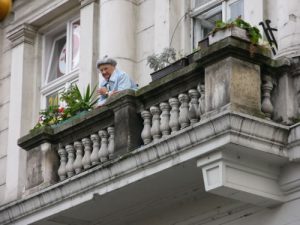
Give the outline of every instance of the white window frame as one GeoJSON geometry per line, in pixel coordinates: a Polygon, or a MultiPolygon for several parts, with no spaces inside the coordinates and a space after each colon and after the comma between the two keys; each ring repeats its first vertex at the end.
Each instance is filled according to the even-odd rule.
{"type": "MultiPolygon", "coordinates": [[[[192,48],[196,47],[196,42],[200,41],[204,38],[203,36],[197,41],[195,40],[194,27],[194,21],[197,16],[202,15],[207,18],[216,13],[216,9],[217,7],[221,7],[222,17],[222,21],[228,22],[227,21],[229,20],[230,16],[230,10],[229,6],[234,3],[241,0],[212,0],[211,1],[198,7],[193,7],[193,8],[190,15],[192,19],[191,25],[192,35],[191,46],[192,48]]],[[[242,0],[244,3],[243,14],[245,14],[245,0],[242,0]]],[[[196,1],[192,0],[192,6],[195,6],[195,2],[196,1]]],[[[202,36],[203,34],[203,30],[199,31],[202,36]]]]}
{"type": "Polygon", "coordinates": [[[47,104],[47,96],[55,94],[56,92],[60,92],[64,91],[66,83],[78,83],[79,77],[79,64],[76,68],[72,69],[72,25],[78,21],[80,21],[80,16],[75,16],[77,17],[73,17],[65,22],[60,26],[45,34],[43,38],[43,46],[44,52],[43,56],[42,71],[43,77],[42,75],[41,100],[41,108],[46,108],[47,104]],[[66,71],[65,75],[53,80],[48,82],[49,79],[53,54],[54,54],[55,42],[66,35],[66,66],[66,71]],[[50,54],[47,56],[47,49],[50,50],[50,54]],[[49,42],[49,36],[51,37],[49,42]]]}

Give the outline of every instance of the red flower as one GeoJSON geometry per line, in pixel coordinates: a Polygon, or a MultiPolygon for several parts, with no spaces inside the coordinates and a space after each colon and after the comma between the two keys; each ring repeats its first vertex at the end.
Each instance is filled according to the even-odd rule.
{"type": "Polygon", "coordinates": [[[58,110],[59,113],[63,113],[64,111],[64,107],[59,107],[58,110]]]}

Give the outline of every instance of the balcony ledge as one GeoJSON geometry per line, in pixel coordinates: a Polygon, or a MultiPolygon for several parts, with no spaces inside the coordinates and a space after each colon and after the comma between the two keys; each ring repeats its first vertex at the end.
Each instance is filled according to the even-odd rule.
{"type": "MultiPolygon", "coordinates": [[[[228,151],[240,156],[254,158],[261,162],[276,168],[284,164],[288,161],[288,153],[285,147],[289,131],[288,127],[244,114],[227,111],[223,111],[217,115],[205,118],[199,122],[176,133],[161,139],[157,142],[140,147],[135,150],[119,156],[116,158],[72,177],[66,180],[46,188],[38,192],[27,196],[20,200],[5,205],[0,208],[0,224],[10,224],[21,218],[25,218],[22,223],[26,222],[30,223],[43,218],[43,212],[47,210],[47,215],[51,215],[63,210],[67,209],[70,205],[75,206],[85,202],[91,201],[96,196],[100,196],[141,180],[186,162],[197,163],[193,160],[206,160],[207,154],[219,151],[228,151]],[[55,205],[55,209],[49,207],[55,205]]],[[[199,180],[201,173],[199,170],[199,180]]]]}

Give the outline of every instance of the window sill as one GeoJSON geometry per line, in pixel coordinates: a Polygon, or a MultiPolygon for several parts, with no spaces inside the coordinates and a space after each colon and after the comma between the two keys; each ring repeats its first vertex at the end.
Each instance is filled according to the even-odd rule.
{"type": "Polygon", "coordinates": [[[79,69],[77,69],[68,74],[61,77],[52,81],[47,84],[44,84],[41,89],[41,93],[44,95],[54,91],[61,87],[63,87],[61,86],[67,82],[74,81],[78,80],[79,74],[79,69]]]}

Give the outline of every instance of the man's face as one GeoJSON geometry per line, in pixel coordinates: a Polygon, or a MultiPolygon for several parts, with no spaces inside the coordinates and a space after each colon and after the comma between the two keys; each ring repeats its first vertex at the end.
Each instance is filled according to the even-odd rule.
{"type": "Polygon", "coordinates": [[[98,68],[100,71],[102,75],[105,80],[109,80],[110,76],[111,76],[115,69],[115,67],[113,65],[109,64],[103,64],[98,67],[98,68]]]}

